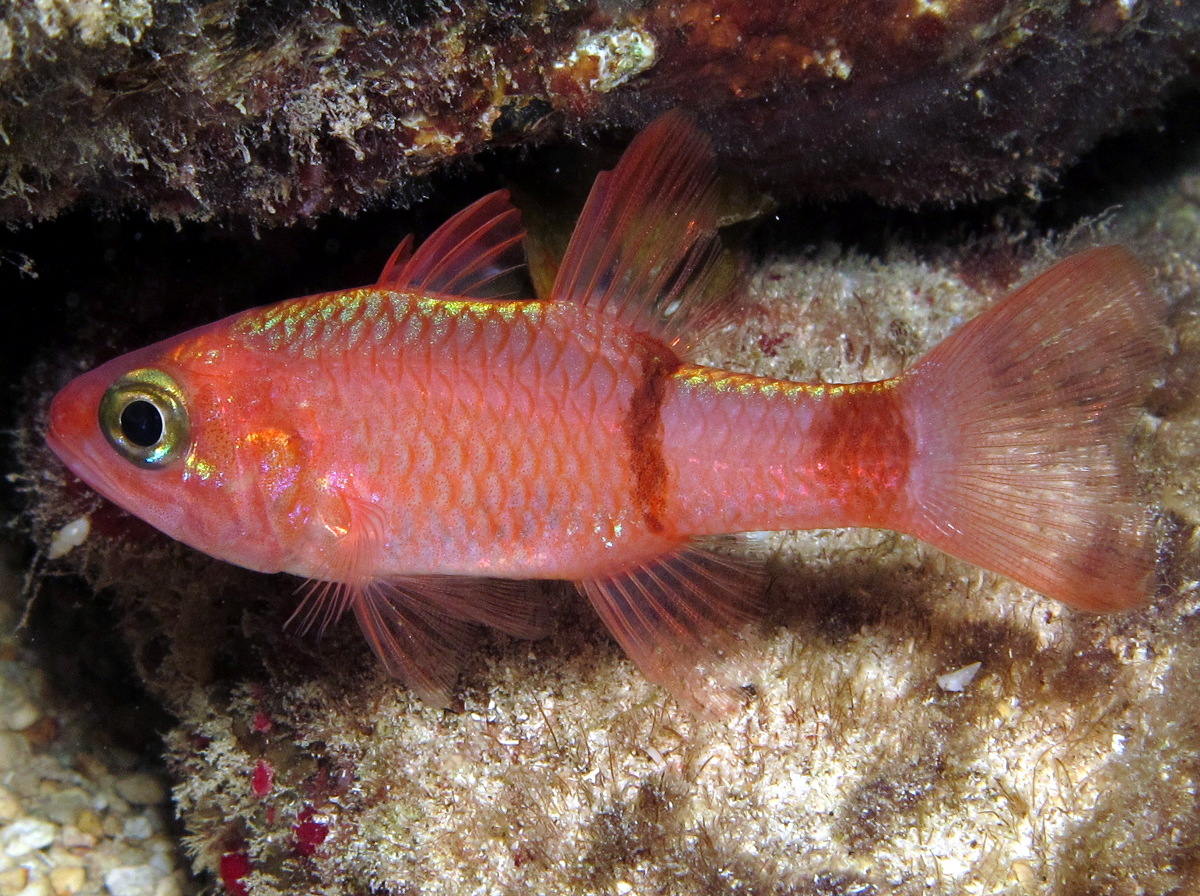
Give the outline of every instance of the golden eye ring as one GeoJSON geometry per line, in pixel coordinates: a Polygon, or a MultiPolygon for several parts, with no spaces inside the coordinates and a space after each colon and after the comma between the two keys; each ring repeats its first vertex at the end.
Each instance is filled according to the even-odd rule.
{"type": "Polygon", "coordinates": [[[139,466],[154,468],[164,467],[184,454],[189,443],[189,422],[182,391],[174,379],[161,370],[146,368],[132,371],[117,379],[104,394],[98,409],[99,425],[109,443],[122,457],[139,466]]]}

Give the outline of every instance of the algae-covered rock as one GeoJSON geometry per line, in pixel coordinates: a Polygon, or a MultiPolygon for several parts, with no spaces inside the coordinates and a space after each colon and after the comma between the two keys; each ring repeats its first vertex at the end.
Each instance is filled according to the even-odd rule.
{"type": "Polygon", "coordinates": [[[726,166],[745,170],[780,195],[834,197],[862,192],[890,203],[952,202],[1042,186],[1064,165],[1137,113],[1154,108],[1195,67],[1200,39],[1200,4],[1193,0],[1088,3],[979,0],[934,3],[814,0],[798,3],[578,0],[551,4],[457,0],[443,4],[357,0],[258,3],[144,0],[15,0],[0,10],[0,218],[14,223],[48,218],[82,201],[107,209],[137,209],[168,220],[239,218],[277,224],[334,210],[353,213],[391,196],[411,201],[429,173],[489,150],[621,126],[630,130],[669,106],[689,107],[715,137],[726,166]]]}

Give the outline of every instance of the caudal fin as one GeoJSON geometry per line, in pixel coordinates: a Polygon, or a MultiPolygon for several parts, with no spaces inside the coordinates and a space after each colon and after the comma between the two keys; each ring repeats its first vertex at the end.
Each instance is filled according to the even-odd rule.
{"type": "Polygon", "coordinates": [[[904,528],[947,553],[1010,577],[1046,595],[1084,609],[1106,612],[1139,604],[1151,595],[1157,550],[1152,509],[1139,496],[1129,440],[1138,415],[1166,356],[1164,299],[1148,285],[1142,265],[1124,248],[1109,246],[1067,258],[955,332],[902,378],[917,445],[910,483],[912,521],[904,528]]]}

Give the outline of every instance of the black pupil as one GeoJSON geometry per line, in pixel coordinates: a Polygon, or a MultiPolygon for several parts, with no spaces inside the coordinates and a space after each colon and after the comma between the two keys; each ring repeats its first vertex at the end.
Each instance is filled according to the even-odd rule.
{"type": "Polygon", "coordinates": [[[159,409],[147,400],[136,400],[129,403],[121,412],[120,421],[122,434],[132,444],[145,449],[157,445],[163,434],[164,422],[159,409]]]}

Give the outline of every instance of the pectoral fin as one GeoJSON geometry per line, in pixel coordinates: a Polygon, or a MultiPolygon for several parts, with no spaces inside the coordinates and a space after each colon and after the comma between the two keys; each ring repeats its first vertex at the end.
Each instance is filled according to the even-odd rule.
{"type": "Polygon", "coordinates": [[[320,574],[306,585],[304,597],[287,624],[296,624],[302,633],[315,628],[319,635],[351,609],[370,647],[391,675],[401,680],[422,699],[436,706],[447,707],[457,674],[459,652],[472,633],[471,623],[439,613],[421,602],[421,595],[405,589],[401,583],[381,580],[378,575],[386,542],[385,517],[378,505],[348,492],[342,494],[347,516],[330,529],[339,533],[320,574]]]}

